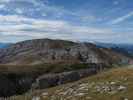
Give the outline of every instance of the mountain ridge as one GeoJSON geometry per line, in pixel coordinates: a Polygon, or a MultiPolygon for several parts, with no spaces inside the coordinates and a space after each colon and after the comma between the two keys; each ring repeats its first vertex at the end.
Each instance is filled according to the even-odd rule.
{"type": "Polygon", "coordinates": [[[12,44],[10,43],[0,43],[0,48],[3,49],[1,48],[6,48],[10,46],[12,44]]]}
{"type": "Polygon", "coordinates": [[[122,53],[130,56],[133,57],[133,44],[122,44],[108,43],[100,43],[96,42],[95,44],[99,47],[111,48],[112,49],[117,52],[121,52],[122,53]]]}
{"type": "Polygon", "coordinates": [[[105,65],[107,64],[124,63],[128,63],[128,57],[120,53],[114,51],[108,48],[100,48],[95,45],[96,44],[88,43],[78,43],[70,41],[62,40],[43,39],[36,39],[34,40],[29,40],[21,42],[19,42],[8,47],[0,51],[0,63],[3,64],[9,64],[13,65],[26,64],[30,65],[46,63],[98,63],[104,63],[105,65]],[[107,57],[108,55],[108,59],[107,57]]]}

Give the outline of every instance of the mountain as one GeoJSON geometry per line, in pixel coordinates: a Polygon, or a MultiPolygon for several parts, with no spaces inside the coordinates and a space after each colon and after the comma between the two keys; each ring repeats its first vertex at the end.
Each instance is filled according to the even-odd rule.
{"type": "Polygon", "coordinates": [[[122,53],[130,56],[133,57],[133,44],[120,44],[106,43],[97,43],[95,44],[99,47],[111,48],[116,51],[119,52],[121,52],[122,53]]]}
{"type": "Polygon", "coordinates": [[[6,48],[10,46],[12,44],[8,43],[0,43],[0,48],[6,48]]]}
{"type": "Polygon", "coordinates": [[[119,53],[109,48],[105,48],[99,47],[91,43],[78,43],[70,41],[61,40],[43,39],[36,39],[34,40],[29,40],[10,45],[10,46],[6,48],[0,49],[0,97],[6,97],[14,95],[19,95],[27,92],[28,91],[35,89],[43,89],[63,84],[70,82],[76,81],[82,78],[90,76],[96,74],[100,71],[106,70],[115,66],[125,65],[130,63],[133,59],[122,53],[119,53]]]}
{"type": "Polygon", "coordinates": [[[128,63],[129,59],[129,58],[122,54],[114,51],[110,49],[106,48],[100,48],[93,44],[89,43],[78,43],[70,41],[59,40],[43,39],[37,39],[33,40],[30,40],[21,42],[11,45],[11,46],[0,51],[0,62],[1,64],[20,65],[34,65],[46,63],[54,64],[59,63],[91,63],[108,65],[119,64],[128,63]]]}

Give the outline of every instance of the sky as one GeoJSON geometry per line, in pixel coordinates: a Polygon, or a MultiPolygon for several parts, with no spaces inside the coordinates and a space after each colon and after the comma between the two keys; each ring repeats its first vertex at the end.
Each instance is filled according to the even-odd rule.
{"type": "Polygon", "coordinates": [[[128,43],[133,44],[133,1],[131,0],[0,0],[0,42],[15,42],[27,40],[32,39],[45,38],[58,39],[62,39],[76,41],[100,42],[109,43],[128,43]]]}

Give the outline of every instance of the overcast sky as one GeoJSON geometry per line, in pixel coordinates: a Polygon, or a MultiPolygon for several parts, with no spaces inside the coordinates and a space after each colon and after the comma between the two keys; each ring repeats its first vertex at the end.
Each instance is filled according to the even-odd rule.
{"type": "Polygon", "coordinates": [[[133,0],[0,0],[0,42],[16,42],[30,39],[43,38],[62,39],[78,41],[83,41],[116,43],[133,43],[133,0]]]}

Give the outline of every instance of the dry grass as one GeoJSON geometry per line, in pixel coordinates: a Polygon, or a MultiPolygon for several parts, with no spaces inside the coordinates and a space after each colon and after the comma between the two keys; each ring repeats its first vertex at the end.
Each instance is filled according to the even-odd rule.
{"type": "Polygon", "coordinates": [[[43,73],[41,74],[50,73],[58,73],[68,71],[83,69],[87,68],[92,65],[84,64],[64,64],[60,63],[58,64],[46,64],[32,65],[0,65],[0,73],[41,73],[39,74],[43,73]]]}
{"type": "Polygon", "coordinates": [[[40,98],[35,100],[126,100],[125,97],[128,100],[133,100],[133,67],[132,69],[130,65],[130,69],[129,67],[123,68],[119,68],[113,69],[109,71],[101,73],[100,73],[97,75],[92,76],[73,83],[70,83],[63,85],[48,89],[35,91],[33,92],[29,92],[24,95],[18,96],[13,97],[13,100],[32,100],[33,97],[37,97],[40,98]],[[114,94],[104,93],[100,93],[96,92],[95,87],[94,89],[95,85],[96,85],[100,83],[105,83],[109,82],[117,82],[116,86],[121,85],[125,86],[128,88],[124,91],[120,91],[114,94]],[[80,90],[82,84],[87,84],[85,89],[85,90],[80,90]],[[68,94],[60,94],[68,91],[70,91],[71,92],[66,93],[68,94]],[[79,93],[80,95],[81,96],[74,96],[76,91],[76,95],[79,93]],[[88,86],[93,83],[94,84],[90,87],[88,86]],[[84,95],[82,95],[80,93],[84,93],[84,95]],[[72,91],[69,90],[71,89],[74,91],[72,91]],[[46,94],[46,96],[42,95],[45,94],[46,94]],[[86,90],[88,88],[90,89],[86,90]]]}

